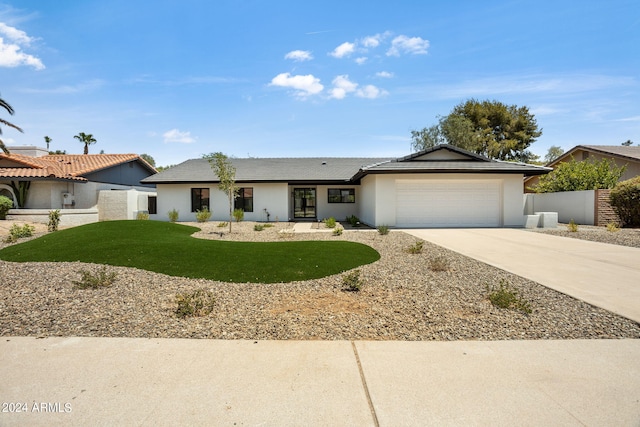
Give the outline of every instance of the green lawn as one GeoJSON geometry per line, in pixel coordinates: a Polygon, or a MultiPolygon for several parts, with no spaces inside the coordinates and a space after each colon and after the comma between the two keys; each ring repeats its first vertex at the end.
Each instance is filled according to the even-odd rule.
{"type": "Polygon", "coordinates": [[[108,221],[80,226],[48,234],[39,238],[0,250],[0,259],[18,262],[73,261],[133,267],[175,276],[209,279],[230,282],[253,282],[270,283],[314,279],[334,274],[379,260],[380,254],[372,248],[359,243],[340,241],[286,241],[265,243],[204,240],[190,237],[199,228],[165,222],[149,221],[108,221]]]}

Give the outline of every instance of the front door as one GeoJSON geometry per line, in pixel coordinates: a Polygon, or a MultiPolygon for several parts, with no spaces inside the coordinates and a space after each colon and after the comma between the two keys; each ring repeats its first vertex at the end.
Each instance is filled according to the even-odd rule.
{"type": "Polygon", "coordinates": [[[316,188],[294,188],[294,218],[300,219],[305,218],[310,218],[308,219],[316,218],[316,188]]]}

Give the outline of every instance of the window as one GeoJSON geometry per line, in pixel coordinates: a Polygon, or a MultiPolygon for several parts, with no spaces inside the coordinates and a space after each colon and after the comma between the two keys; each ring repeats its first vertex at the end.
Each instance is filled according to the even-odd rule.
{"type": "Polygon", "coordinates": [[[253,188],[239,188],[237,196],[235,200],[235,209],[241,209],[245,212],[253,212],[253,188]]]}
{"type": "Polygon", "coordinates": [[[333,189],[329,188],[328,191],[328,203],[355,203],[355,188],[337,189],[333,189]]]}
{"type": "Polygon", "coordinates": [[[206,207],[210,211],[209,200],[209,188],[191,188],[191,211],[194,212],[197,210],[201,210],[206,207]]]}
{"type": "Polygon", "coordinates": [[[148,213],[151,214],[157,214],[157,196],[148,196],[148,213]]]}

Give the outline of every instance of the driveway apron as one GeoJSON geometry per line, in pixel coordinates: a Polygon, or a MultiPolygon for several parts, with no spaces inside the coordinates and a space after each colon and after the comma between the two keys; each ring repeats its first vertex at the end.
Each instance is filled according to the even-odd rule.
{"type": "Polygon", "coordinates": [[[409,234],[531,280],[553,289],[628,318],[640,323],[640,249],[562,237],[522,230],[502,228],[503,229],[410,229],[402,230],[409,234]]]}

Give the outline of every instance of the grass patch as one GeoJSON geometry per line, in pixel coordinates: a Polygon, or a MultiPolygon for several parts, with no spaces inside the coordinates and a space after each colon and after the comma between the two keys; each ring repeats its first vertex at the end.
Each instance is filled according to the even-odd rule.
{"type": "Polygon", "coordinates": [[[334,241],[239,242],[196,239],[190,236],[199,228],[169,222],[147,221],[107,221],[67,229],[0,250],[0,259],[17,262],[71,262],[75,261],[138,268],[174,276],[236,282],[272,283],[315,279],[338,273],[377,261],[380,257],[379,253],[369,246],[354,242],[334,241]]]}

